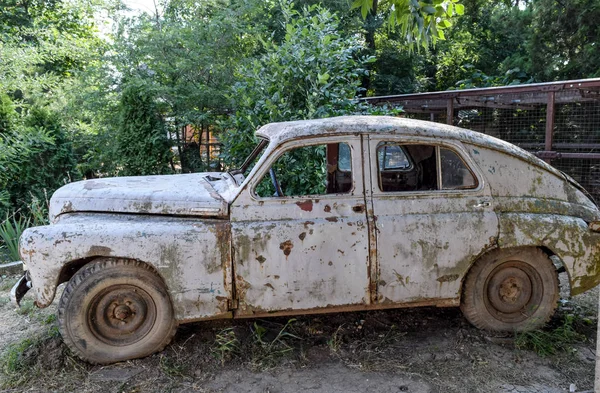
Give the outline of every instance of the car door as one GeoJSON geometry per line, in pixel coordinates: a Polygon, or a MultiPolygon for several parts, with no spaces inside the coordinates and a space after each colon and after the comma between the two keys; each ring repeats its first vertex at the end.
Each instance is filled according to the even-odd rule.
{"type": "Polygon", "coordinates": [[[231,206],[232,239],[234,259],[235,293],[238,301],[237,316],[247,316],[278,312],[289,313],[296,310],[325,309],[362,306],[370,303],[369,288],[369,244],[362,167],[362,139],[358,136],[291,141],[278,148],[250,180],[231,206]]]}
{"type": "Polygon", "coordinates": [[[371,135],[369,139],[370,191],[373,215],[372,220],[376,227],[377,303],[405,303],[440,304],[440,299],[447,301],[449,305],[458,304],[462,279],[476,257],[495,245],[498,234],[498,220],[493,208],[493,200],[484,178],[460,143],[445,142],[371,135]]]}

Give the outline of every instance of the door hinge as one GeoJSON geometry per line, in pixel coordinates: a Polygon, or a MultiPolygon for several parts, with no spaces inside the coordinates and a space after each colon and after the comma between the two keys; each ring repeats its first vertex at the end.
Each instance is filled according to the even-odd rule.
{"type": "Polygon", "coordinates": [[[234,310],[238,309],[239,305],[239,301],[236,299],[231,299],[229,300],[228,301],[228,306],[229,310],[234,310]]]}

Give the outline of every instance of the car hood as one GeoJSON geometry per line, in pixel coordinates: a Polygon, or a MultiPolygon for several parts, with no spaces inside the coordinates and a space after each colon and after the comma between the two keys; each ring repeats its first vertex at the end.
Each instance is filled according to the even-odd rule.
{"type": "Polygon", "coordinates": [[[64,186],[55,192],[50,201],[50,219],[53,223],[60,214],[75,212],[102,212],[199,216],[224,217],[228,215],[228,202],[221,194],[230,195],[235,184],[229,175],[217,172],[173,175],[106,178],[75,182],[64,186]]]}

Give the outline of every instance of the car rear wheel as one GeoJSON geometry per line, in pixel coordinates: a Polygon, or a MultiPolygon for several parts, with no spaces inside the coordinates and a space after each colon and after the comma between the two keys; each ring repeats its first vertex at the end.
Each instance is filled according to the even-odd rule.
{"type": "Polygon", "coordinates": [[[75,274],[66,286],[59,304],[58,313],[59,328],[64,341],[74,353],[84,360],[96,364],[106,364],[146,356],[163,349],[171,340],[175,333],[177,327],[170,298],[162,280],[152,268],[141,262],[122,259],[103,258],[85,266],[75,274]]]}
{"type": "Polygon", "coordinates": [[[467,274],[463,287],[463,295],[461,301],[461,309],[465,317],[475,326],[482,329],[494,331],[523,331],[536,329],[544,325],[551,317],[556,309],[559,296],[558,276],[554,265],[547,255],[539,248],[519,248],[495,250],[485,255],[476,262],[467,274]]]}

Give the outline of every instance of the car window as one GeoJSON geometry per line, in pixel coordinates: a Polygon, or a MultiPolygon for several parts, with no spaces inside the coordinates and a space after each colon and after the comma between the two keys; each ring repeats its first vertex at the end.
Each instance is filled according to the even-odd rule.
{"type": "Polygon", "coordinates": [[[478,183],[473,173],[459,156],[452,150],[433,145],[417,144],[401,144],[393,142],[380,142],[377,146],[378,181],[380,190],[386,192],[405,192],[463,189],[476,188],[478,183]]]}
{"type": "Polygon", "coordinates": [[[350,146],[346,143],[332,143],[299,147],[288,150],[281,155],[263,177],[255,189],[255,195],[265,198],[270,197],[302,196],[349,193],[352,188],[352,163],[350,146]]]}
{"type": "Polygon", "coordinates": [[[396,144],[380,143],[377,148],[377,152],[379,167],[382,171],[391,170],[405,170],[411,168],[411,163],[408,159],[402,147],[396,144]]]}
{"type": "Polygon", "coordinates": [[[459,156],[451,150],[444,148],[440,148],[440,156],[442,179],[442,189],[446,190],[475,188],[477,184],[476,178],[459,156]]]}

